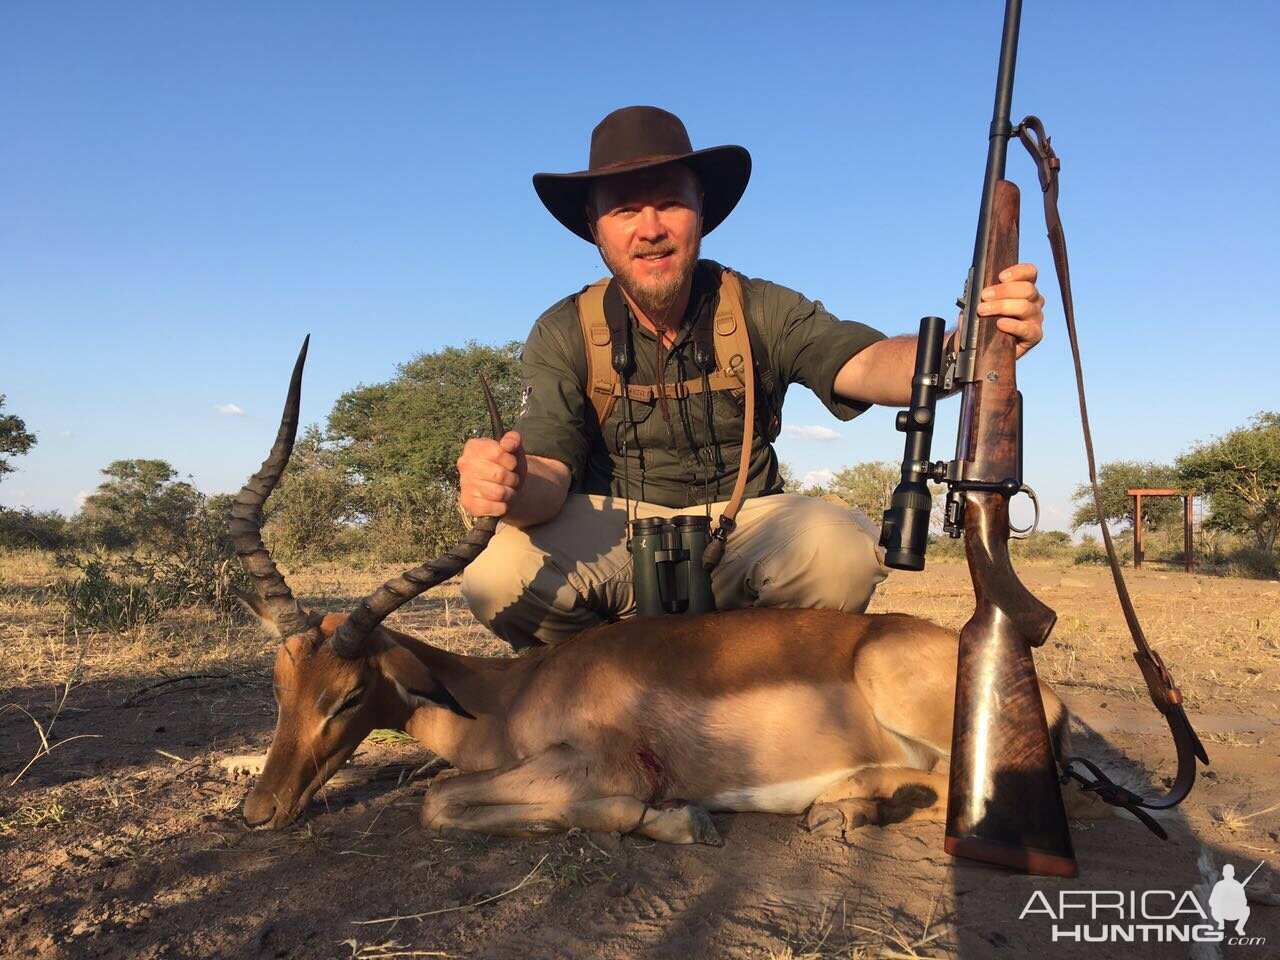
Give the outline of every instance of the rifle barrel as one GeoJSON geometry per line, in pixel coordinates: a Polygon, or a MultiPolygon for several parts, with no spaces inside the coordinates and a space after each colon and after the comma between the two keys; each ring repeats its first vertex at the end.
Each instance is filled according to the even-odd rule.
{"type": "MultiPolygon", "coordinates": [[[[1020,23],[1022,0],[1007,0],[1006,5],[992,121],[989,131],[989,144],[971,269],[965,290],[965,312],[958,342],[961,348],[956,381],[964,384],[961,409],[961,421],[966,422],[975,398],[970,383],[973,376],[978,304],[987,269],[990,227],[997,182],[1004,178],[1008,142],[1011,131],[1010,116],[1020,23]]],[[[967,442],[968,430],[960,430],[956,459],[962,463],[973,458],[967,442]]]]}
{"type": "Polygon", "coordinates": [[[1247,885],[1251,880],[1256,873],[1266,861],[1261,861],[1243,882],[1241,885],[1242,887],[1247,885]]]}

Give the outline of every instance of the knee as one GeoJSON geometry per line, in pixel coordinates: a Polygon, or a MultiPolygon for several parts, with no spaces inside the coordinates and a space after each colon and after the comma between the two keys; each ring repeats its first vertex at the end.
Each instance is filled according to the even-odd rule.
{"type": "Polygon", "coordinates": [[[449,790],[440,788],[447,786],[447,782],[432,784],[425,796],[419,817],[420,824],[423,829],[432,833],[440,833],[456,814],[455,806],[448,798],[449,790]]]}
{"type": "Polygon", "coordinates": [[[777,605],[860,612],[867,607],[876,586],[888,576],[878,549],[874,528],[866,518],[838,507],[837,515],[826,511],[811,522],[799,525],[787,542],[761,565],[762,599],[770,586],[779,594],[777,605]]]}
{"type": "Polygon", "coordinates": [[[495,617],[518,598],[524,588],[520,572],[521,565],[515,559],[522,545],[514,541],[522,540],[528,545],[528,537],[517,528],[503,527],[490,541],[489,545],[466,567],[461,577],[460,591],[474,616],[487,628],[491,628],[495,617]]]}

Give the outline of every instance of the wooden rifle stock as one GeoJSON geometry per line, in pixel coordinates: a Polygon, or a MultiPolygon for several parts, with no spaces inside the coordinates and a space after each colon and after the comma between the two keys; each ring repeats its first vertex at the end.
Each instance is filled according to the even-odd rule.
{"type": "MultiPolygon", "coordinates": [[[[1015,338],[998,330],[993,319],[980,318],[977,322],[974,382],[967,384],[962,431],[967,427],[969,457],[961,463],[966,554],[976,594],[976,611],[961,631],[945,845],[949,854],[1039,874],[1074,877],[1077,870],[1053,751],[1031,651],[1047,639],[1057,615],[1028,591],[1015,574],[1008,554],[1010,490],[964,488],[965,481],[996,485],[1014,480],[1020,484],[1021,398],[1015,383],[1015,338]]],[[[996,183],[984,278],[969,293],[978,298],[982,287],[994,285],[1000,272],[1018,261],[1018,189],[1002,179],[996,183]]]]}

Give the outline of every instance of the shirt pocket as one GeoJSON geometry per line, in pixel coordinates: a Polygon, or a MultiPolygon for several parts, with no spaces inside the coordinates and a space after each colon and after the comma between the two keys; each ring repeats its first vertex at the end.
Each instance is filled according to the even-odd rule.
{"type": "Polygon", "coordinates": [[[731,454],[736,457],[741,447],[745,417],[745,391],[720,390],[714,392],[714,420],[706,440],[708,444],[717,441],[726,457],[731,454]]]}
{"type": "Polygon", "coordinates": [[[623,453],[625,428],[625,445],[628,455],[633,461],[639,458],[639,450],[651,450],[654,446],[667,447],[661,426],[661,417],[654,418],[656,403],[632,400],[629,405],[625,398],[618,398],[603,430],[605,444],[613,458],[622,459],[623,453]]]}

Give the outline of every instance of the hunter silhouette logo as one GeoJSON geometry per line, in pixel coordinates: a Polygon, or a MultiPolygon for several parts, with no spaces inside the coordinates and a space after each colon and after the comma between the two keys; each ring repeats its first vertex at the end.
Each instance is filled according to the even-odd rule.
{"type": "Polygon", "coordinates": [[[1223,929],[1227,921],[1234,921],[1236,934],[1240,936],[1245,936],[1244,925],[1250,914],[1244,889],[1262,865],[1261,861],[1243,882],[1234,880],[1235,868],[1229,862],[1222,867],[1222,878],[1215,885],[1209,897],[1209,906],[1212,917],[1217,922],[1219,929],[1223,929]]]}

